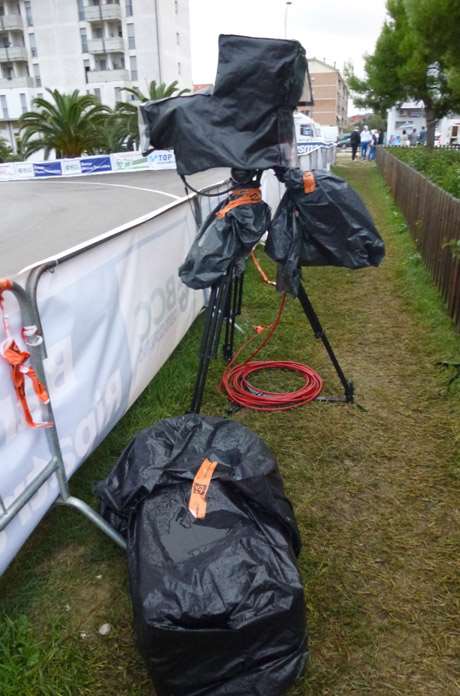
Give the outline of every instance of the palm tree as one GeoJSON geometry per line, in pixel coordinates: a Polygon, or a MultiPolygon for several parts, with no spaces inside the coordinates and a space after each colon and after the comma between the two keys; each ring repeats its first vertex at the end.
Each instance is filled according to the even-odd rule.
{"type": "Polygon", "coordinates": [[[0,138],[0,163],[9,161],[11,156],[13,153],[11,148],[9,144],[4,138],[0,138]]]}
{"type": "Polygon", "coordinates": [[[26,156],[43,149],[46,159],[53,149],[57,157],[77,157],[85,153],[91,154],[95,152],[102,146],[104,141],[103,127],[110,111],[109,107],[104,106],[92,95],[80,94],[78,90],[74,90],[71,94],[63,94],[56,90],[47,89],[51,96],[52,100],[41,97],[34,98],[33,105],[37,110],[24,113],[20,120],[21,137],[26,156]]]}
{"type": "Polygon", "coordinates": [[[127,92],[135,97],[135,100],[131,102],[120,102],[115,106],[114,116],[120,123],[124,132],[126,141],[129,147],[133,146],[137,147],[139,142],[138,121],[138,102],[143,103],[147,101],[155,101],[173,96],[180,96],[189,92],[189,88],[179,90],[177,81],[167,84],[163,82],[158,84],[154,79],[148,86],[148,94],[146,95],[137,87],[124,88],[123,91],[127,92]]]}
{"type": "Polygon", "coordinates": [[[136,100],[142,102],[151,101],[155,101],[173,96],[179,96],[191,92],[188,88],[180,90],[178,88],[178,82],[177,80],[169,84],[162,82],[158,84],[154,79],[149,85],[147,96],[142,93],[139,88],[135,87],[127,88],[123,90],[135,96],[136,100]]]}

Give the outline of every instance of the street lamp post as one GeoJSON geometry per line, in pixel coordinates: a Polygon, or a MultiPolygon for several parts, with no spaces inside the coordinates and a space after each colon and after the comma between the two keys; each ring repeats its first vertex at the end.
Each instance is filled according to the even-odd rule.
{"type": "Polygon", "coordinates": [[[288,12],[289,6],[293,5],[292,0],[286,0],[285,5],[284,27],[284,38],[287,38],[287,30],[288,16],[288,12]]]}

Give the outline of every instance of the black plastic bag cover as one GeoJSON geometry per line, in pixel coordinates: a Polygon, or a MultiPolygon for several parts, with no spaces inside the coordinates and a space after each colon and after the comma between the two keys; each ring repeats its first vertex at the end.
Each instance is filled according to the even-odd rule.
{"type": "Polygon", "coordinates": [[[184,175],[216,167],[234,167],[244,169],[265,169],[274,166],[295,166],[296,157],[293,112],[301,98],[305,77],[308,72],[305,51],[299,42],[290,40],[266,39],[222,34],[219,38],[219,61],[213,94],[201,93],[142,103],[139,108],[141,148],[145,153],[150,146],[156,149],[174,148],[178,173],[184,175]]]}
{"type": "Polygon", "coordinates": [[[231,198],[231,196],[216,207],[210,214],[204,223],[185,260],[179,270],[179,276],[186,285],[194,289],[204,289],[213,285],[225,276],[231,264],[237,262],[247,256],[270,226],[271,215],[269,206],[264,202],[240,205],[228,211],[223,218],[215,217],[219,210],[225,206],[231,198]]]}
{"type": "Polygon", "coordinates": [[[234,421],[191,414],[161,421],[138,434],[127,448],[106,481],[96,486],[103,516],[127,538],[130,586],[138,645],[145,659],[158,696],[281,696],[302,672],[306,657],[306,634],[303,589],[294,559],[300,548],[300,539],[292,508],[285,494],[274,456],[266,444],[247,428],[234,421]],[[209,486],[206,517],[199,521],[187,509],[193,480],[205,457],[218,463],[209,486]]]}
{"type": "Polygon", "coordinates": [[[373,222],[370,214],[357,193],[342,179],[326,171],[317,170],[313,172],[317,188],[311,193],[304,193],[303,172],[299,169],[292,169],[285,172],[284,179],[287,190],[280,203],[273,219],[266,246],[266,250],[270,257],[279,263],[278,276],[278,288],[297,295],[299,279],[299,266],[339,266],[355,269],[371,266],[378,266],[384,258],[384,244],[373,222]]]}

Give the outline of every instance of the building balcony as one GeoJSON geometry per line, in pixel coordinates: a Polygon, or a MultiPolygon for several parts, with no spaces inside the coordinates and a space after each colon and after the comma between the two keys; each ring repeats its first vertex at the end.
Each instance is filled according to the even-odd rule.
{"type": "Polygon", "coordinates": [[[102,20],[112,20],[121,19],[121,10],[120,5],[116,4],[104,4],[106,5],[90,6],[85,8],[85,15],[86,21],[91,22],[99,22],[102,20]]]}
{"type": "Polygon", "coordinates": [[[23,20],[21,14],[7,14],[0,17],[0,31],[6,31],[23,30],[23,20]]]}
{"type": "Polygon", "coordinates": [[[129,80],[129,71],[125,69],[113,69],[109,70],[100,70],[88,71],[87,75],[88,83],[120,82],[124,82],[129,80]]]}
{"type": "Polygon", "coordinates": [[[123,53],[124,51],[124,42],[122,37],[109,37],[105,38],[101,38],[88,40],[88,52],[96,54],[103,53],[112,53],[110,52],[123,53]]]}
{"type": "Polygon", "coordinates": [[[14,77],[10,79],[2,78],[0,76],[0,89],[17,88],[30,88],[34,87],[34,82],[32,77],[26,76],[20,77],[14,77]]]}
{"type": "Polygon", "coordinates": [[[0,48],[0,62],[28,61],[27,51],[25,47],[17,46],[13,46],[6,48],[0,48]]]}

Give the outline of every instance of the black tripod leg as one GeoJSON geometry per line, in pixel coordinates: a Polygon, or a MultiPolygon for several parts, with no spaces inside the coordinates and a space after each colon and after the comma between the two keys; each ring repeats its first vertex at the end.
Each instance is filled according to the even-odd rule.
{"type": "Polygon", "coordinates": [[[223,353],[224,361],[228,363],[231,358],[233,353],[232,344],[232,340],[234,317],[235,308],[234,306],[235,290],[238,280],[233,271],[233,275],[228,292],[224,317],[225,319],[225,334],[223,346],[223,353]]]}
{"type": "Polygon", "coordinates": [[[238,276],[235,272],[235,274],[228,292],[228,305],[229,310],[226,316],[226,324],[225,339],[223,347],[223,353],[224,361],[228,363],[233,356],[234,352],[235,328],[236,317],[241,314],[243,282],[244,273],[238,276]]]}
{"type": "Polygon", "coordinates": [[[316,338],[321,340],[335,369],[344,390],[345,401],[352,403],[354,400],[354,386],[352,381],[347,380],[340,364],[330,343],[310,300],[302,283],[300,281],[299,286],[298,298],[305,314],[309,321],[316,338]]]}
{"type": "Polygon", "coordinates": [[[206,378],[209,365],[209,345],[211,338],[212,328],[215,320],[216,310],[216,302],[218,291],[218,287],[214,286],[211,290],[208,306],[206,310],[206,315],[200,347],[200,359],[198,372],[196,377],[193,395],[192,399],[191,412],[199,413],[201,405],[206,378]]]}
{"type": "Polygon", "coordinates": [[[228,293],[229,287],[231,283],[231,272],[222,282],[212,288],[208,308],[206,312],[206,319],[200,349],[200,362],[192,399],[191,412],[196,413],[200,412],[210,361],[216,352],[219,341],[228,293]]]}

